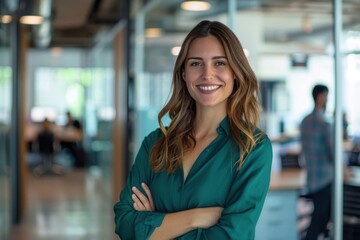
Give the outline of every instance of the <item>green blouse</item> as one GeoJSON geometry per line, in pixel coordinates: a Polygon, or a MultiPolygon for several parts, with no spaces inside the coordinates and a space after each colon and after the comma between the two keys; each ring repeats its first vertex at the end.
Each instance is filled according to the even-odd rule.
{"type": "Polygon", "coordinates": [[[175,239],[180,240],[195,240],[206,239],[219,240],[232,239],[241,240],[254,239],[256,224],[262,209],[265,198],[269,187],[272,157],[272,148],[269,138],[265,135],[249,155],[241,168],[237,170],[236,162],[239,157],[239,148],[230,136],[229,120],[225,118],[217,129],[218,135],[198,157],[184,182],[182,169],[178,169],[175,173],[171,174],[164,172],[156,173],[151,170],[149,162],[149,154],[156,141],[161,137],[162,133],[160,129],[155,130],[144,139],[124,188],[121,193],[120,200],[114,205],[115,219],[115,230],[122,240],[144,240],[149,238],[156,227],[160,226],[166,213],[175,212],[194,208],[220,206],[224,208],[221,218],[217,224],[207,229],[196,229],[175,239]],[[135,186],[141,190],[141,182],[146,183],[151,190],[156,211],[152,212],[146,211],[136,211],[133,207],[131,186],[135,186]]]}

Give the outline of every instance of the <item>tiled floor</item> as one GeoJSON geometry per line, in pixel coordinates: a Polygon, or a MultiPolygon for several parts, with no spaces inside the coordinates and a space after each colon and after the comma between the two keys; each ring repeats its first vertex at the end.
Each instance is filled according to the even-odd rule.
{"type": "Polygon", "coordinates": [[[23,222],[19,225],[12,228],[10,240],[75,240],[81,239],[92,240],[110,240],[119,239],[114,234],[113,225],[113,216],[110,186],[99,169],[90,168],[92,169],[77,169],[71,170],[64,176],[45,175],[40,177],[35,177],[31,174],[28,174],[27,187],[27,210],[23,222]]]}

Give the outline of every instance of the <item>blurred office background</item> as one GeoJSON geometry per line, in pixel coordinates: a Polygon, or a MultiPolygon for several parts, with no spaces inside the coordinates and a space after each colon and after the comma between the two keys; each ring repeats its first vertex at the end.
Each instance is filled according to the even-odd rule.
{"type": "MultiPolygon", "coordinates": [[[[327,114],[332,118],[335,112],[334,21],[332,0],[207,0],[204,9],[183,9],[181,4],[190,1],[178,0],[0,0],[0,239],[114,239],[112,206],[117,199],[143,137],[158,126],[156,115],[168,98],[171,83],[172,69],[183,38],[196,23],[203,19],[218,20],[230,26],[239,37],[260,83],[263,108],[260,124],[273,141],[274,153],[272,186],[257,228],[257,239],[301,239],[309,221],[303,214],[311,212],[311,204],[301,196],[305,178],[298,141],[298,127],[302,118],[313,109],[311,90],[315,83],[325,83],[330,90],[327,114]],[[81,122],[82,128],[80,166],[77,160],[59,147],[55,150],[55,162],[64,169],[64,174],[34,174],[34,166],[39,163],[36,135],[45,117],[62,133],[68,110],[81,122]],[[40,16],[40,23],[26,22],[26,15],[40,16]],[[291,159],[295,161],[290,167],[283,162],[291,159]]],[[[344,162],[348,163],[350,156],[356,159],[355,144],[360,132],[360,54],[360,0],[343,0],[341,55],[343,73],[339,81],[343,87],[342,101],[348,124],[346,128],[349,137],[344,140],[344,162]]],[[[358,236],[360,217],[356,220],[349,236],[358,236]]],[[[357,183],[354,178],[350,190],[358,194],[357,183]]]]}

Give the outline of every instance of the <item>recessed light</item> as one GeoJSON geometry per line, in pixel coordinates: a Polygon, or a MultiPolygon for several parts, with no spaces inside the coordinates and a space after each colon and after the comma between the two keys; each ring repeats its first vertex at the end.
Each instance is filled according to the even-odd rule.
{"type": "Polygon", "coordinates": [[[181,8],[188,11],[205,11],[210,9],[211,8],[211,4],[210,3],[205,1],[201,1],[189,0],[190,1],[185,1],[182,3],[181,4],[181,8]]]}
{"type": "Polygon", "coordinates": [[[162,30],[159,28],[147,28],[145,31],[145,36],[151,38],[160,37],[162,34],[162,30]]]}
{"type": "Polygon", "coordinates": [[[20,23],[28,25],[39,25],[43,23],[44,21],[44,17],[35,15],[25,15],[20,18],[20,23]]]}
{"type": "Polygon", "coordinates": [[[12,21],[12,17],[9,15],[2,15],[4,16],[0,16],[0,22],[4,24],[7,24],[11,22],[12,21]]]}

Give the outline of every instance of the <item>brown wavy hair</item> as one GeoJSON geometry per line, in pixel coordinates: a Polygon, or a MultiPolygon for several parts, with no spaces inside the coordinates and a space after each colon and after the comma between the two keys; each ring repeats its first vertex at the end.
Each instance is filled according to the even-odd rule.
{"type": "Polygon", "coordinates": [[[182,77],[182,73],[185,67],[185,62],[189,47],[193,40],[201,37],[214,36],[220,41],[223,47],[230,66],[235,76],[233,92],[229,97],[227,101],[227,116],[229,120],[231,133],[232,137],[239,147],[240,151],[239,159],[237,163],[239,169],[245,161],[247,155],[251,152],[255,145],[261,134],[254,134],[259,122],[260,106],[258,98],[259,94],[259,88],[257,79],[248,62],[240,42],[234,33],[225,25],[219,22],[204,20],[197,24],[189,33],[185,38],[175,64],[173,74],[171,98],[158,114],[158,120],[163,136],[157,141],[152,149],[150,156],[150,163],[154,171],[166,171],[170,173],[182,166],[182,161],[184,153],[192,149],[196,143],[194,135],[193,126],[196,113],[196,105],[194,100],[190,95],[187,89],[186,84],[182,77]],[[168,113],[171,120],[169,127],[165,127],[162,122],[162,118],[168,113]]]}

